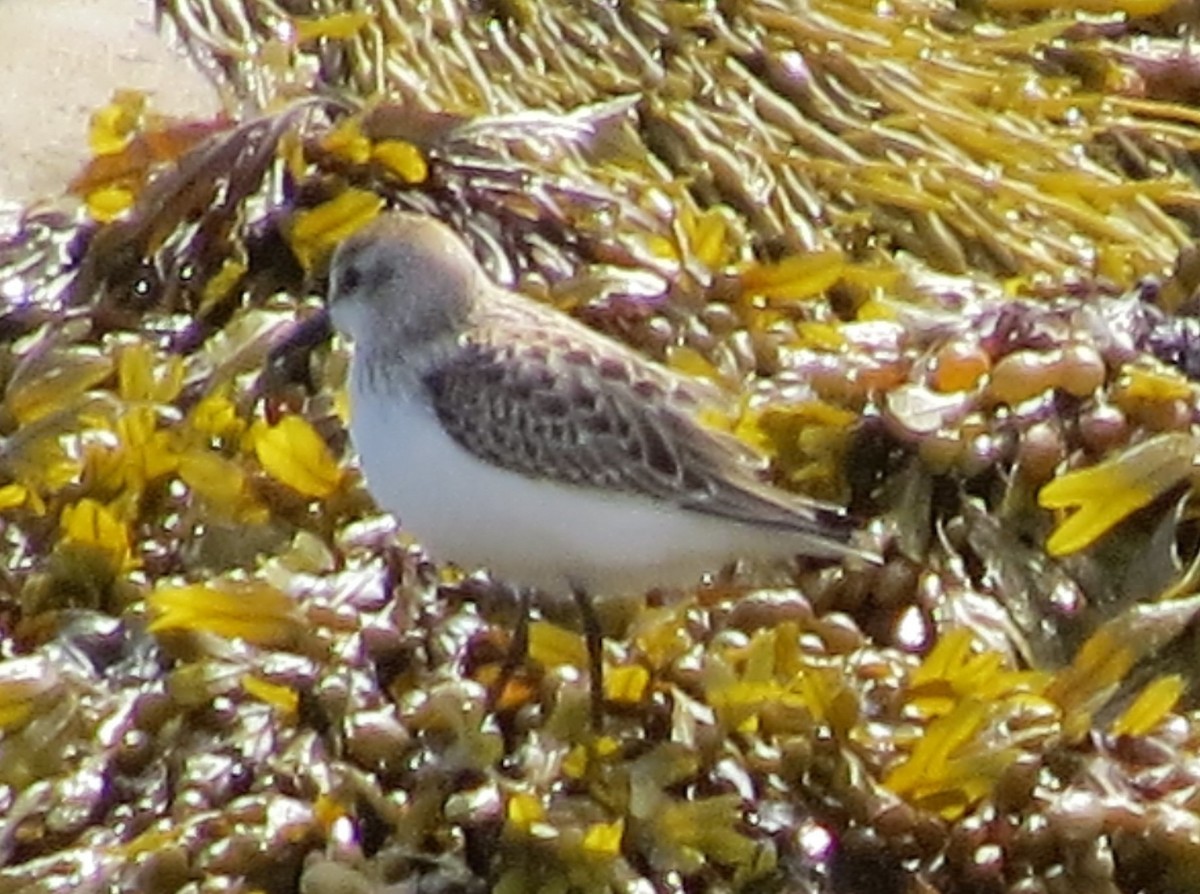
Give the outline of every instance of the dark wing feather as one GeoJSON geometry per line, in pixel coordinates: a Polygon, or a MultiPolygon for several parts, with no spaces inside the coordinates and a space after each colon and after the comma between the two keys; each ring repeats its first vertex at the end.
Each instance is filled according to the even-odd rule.
{"type": "Polygon", "coordinates": [[[450,435],[468,451],[494,464],[568,484],[645,495],[686,509],[751,524],[770,526],[845,544],[854,527],[837,507],[786,494],[764,484],[755,476],[763,461],[738,440],[703,427],[693,415],[705,402],[703,389],[628,352],[600,352],[580,347],[579,331],[562,338],[543,331],[524,343],[515,344],[477,338],[425,378],[435,411],[450,435]]]}

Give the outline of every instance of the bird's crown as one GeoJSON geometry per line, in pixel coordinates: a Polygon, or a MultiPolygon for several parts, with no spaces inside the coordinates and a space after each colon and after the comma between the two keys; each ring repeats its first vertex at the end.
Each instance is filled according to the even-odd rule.
{"type": "Polygon", "coordinates": [[[330,271],[329,300],[330,313],[336,326],[357,342],[368,343],[382,337],[393,344],[423,344],[457,334],[467,323],[474,303],[487,282],[476,259],[457,234],[435,218],[403,211],[382,215],[345,240],[334,255],[330,271]]]}

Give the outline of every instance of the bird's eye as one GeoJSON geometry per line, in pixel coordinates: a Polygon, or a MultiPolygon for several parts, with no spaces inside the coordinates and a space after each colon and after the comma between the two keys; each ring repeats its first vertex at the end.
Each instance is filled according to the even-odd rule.
{"type": "Polygon", "coordinates": [[[339,282],[339,289],[343,291],[356,291],[362,283],[362,272],[356,267],[348,267],[341,276],[339,282]]]}

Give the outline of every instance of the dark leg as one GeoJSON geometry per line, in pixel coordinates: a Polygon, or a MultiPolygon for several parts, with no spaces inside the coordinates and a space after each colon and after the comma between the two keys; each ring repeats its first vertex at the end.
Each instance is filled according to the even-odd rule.
{"type": "Polygon", "coordinates": [[[493,686],[489,701],[494,709],[500,703],[506,687],[520,663],[528,657],[530,615],[532,606],[532,590],[523,587],[519,592],[518,618],[509,647],[498,677],[493,686]]]}
{"type": "Polygon", "coordinates": [[[572,593],[579,610],[587,648],[589,665],[591,708],[591,720],[594,733],[601,731],[603,720],[603,699],[602,632],[598,619],[588,595],[580,586],[572,585],[572,593]]]}

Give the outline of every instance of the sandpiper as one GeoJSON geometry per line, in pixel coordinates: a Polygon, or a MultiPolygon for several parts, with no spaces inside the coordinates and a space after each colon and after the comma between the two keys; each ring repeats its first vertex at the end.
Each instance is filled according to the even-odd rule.
{"type": "Polygon", "coordinates": [[[392,211],[363,227],[337,249],[330,268],[329,309],[334,325],[353,342],[350,430],[370,492],[435,557],[468,569],[479,567],[527,592],[573,596],[585,618],[592,675],[593,711],[598,711],[600,639],[587,594],[642,595],[652,588],[684,588],[738,559],[779,560],[802,555],[831,558],[867,555],[850,543],[855,526],[841,509],[774,488],[762,480],[763,459],[733,437],[704,424],[699,413],[724,401],[717,389],[664,367],[549,307],[492,283],[459,235],[432,217],[392,211]]]}

